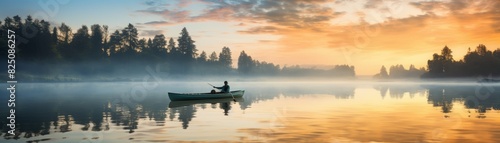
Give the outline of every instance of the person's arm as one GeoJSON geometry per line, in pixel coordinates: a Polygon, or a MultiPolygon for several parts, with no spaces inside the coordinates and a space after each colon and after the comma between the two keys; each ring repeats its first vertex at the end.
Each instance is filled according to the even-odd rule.
{"type": "Polygon", "coordinates": [[[223,87],[219,87],[213,86],[213,88],[220,89],[224,88],[223,87]]]}

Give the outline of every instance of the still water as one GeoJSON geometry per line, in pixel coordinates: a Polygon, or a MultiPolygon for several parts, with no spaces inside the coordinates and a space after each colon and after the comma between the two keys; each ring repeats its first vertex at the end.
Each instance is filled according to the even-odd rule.
{"type": "MultiPolygon", "coordinates": [[[[167,92],[207,92],[212,89],[204,82],[187,82],[177,83],[171,82],[153,83],[131,82],[105,83],[18,83],[16,91],[16,136],[8,134],[5,117],[9,116],[6,103],[8,96],[1,96],[2,106],[0,113],[2,128],[0,142],[88,142],[92,143],[107,142],[284,142],[500,142],[500,85],[472,83],[429,83],[325,82],[230,82],[232,90],[242,89],[246,91],[244,97],[235,102],[231,100],[206,100],[186,102],[170,102],[167,92]]],[[[8,93],[4,88],[3,93],[8,93]]]]}

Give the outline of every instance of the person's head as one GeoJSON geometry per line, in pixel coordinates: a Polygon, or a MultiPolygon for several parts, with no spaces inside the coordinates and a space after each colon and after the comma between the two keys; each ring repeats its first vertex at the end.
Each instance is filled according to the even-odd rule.
{"type": "Polygon", "coordinates": [[[226,81],[224,81],[224,84],[227,85],[229,83],[226,81]]]}

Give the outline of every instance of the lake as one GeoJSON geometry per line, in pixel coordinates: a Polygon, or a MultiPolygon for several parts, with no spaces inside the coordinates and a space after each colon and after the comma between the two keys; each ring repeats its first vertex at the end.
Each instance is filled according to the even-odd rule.
{"type": "MultiPolygon", "coordinates": [[[[45,83],[17,83],[16,88],[16,135],[7,134],[9,129],[5,117],[9,116],[6,104],[9,96],[1,96],[2,106],[0,114],[2,127],[0,142],[88,142],[92,143],[107,142],[245,142],[459,142],[500,142],[500,84],[462,83],[377,82],[376,82],[230,82],[231,90],[244,89],[246,95],[236,101],[220,99],[183,102],[170,102],[167,92],[209,92],[212,88],[205,82],[167,82],[153,83],[131,82],[45,83]]],[[[221,81],[211,83],[217,85],[222,85],[221,81]]],[[[4,87],[3,94],[9,93],[4,87]]]]}

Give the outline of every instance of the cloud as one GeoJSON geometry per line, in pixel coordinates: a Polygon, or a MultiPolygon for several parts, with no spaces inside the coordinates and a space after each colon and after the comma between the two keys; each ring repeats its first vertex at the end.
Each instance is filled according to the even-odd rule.
{"type": "Polygon", "coordinates": [[[162,25],[170,23],[166,21],[149,21],[151,22],[147,22],[143,24],[150,25],[162,25]]]}
{"type": "Polygon", "coordinates": [[[142,4],[148,7],[147,10],[153,11],[157,11],[167,9],[165,8],[171,4],[166,3],[165,1],[159,0],[147,0],[142,3],[142,4]]]}
{"type": "Polygon", "coordinates": [[[314,25],[325,23],[337,16],[331,7],[323,6],[323,1],[313,1],[293,0],[288,1],[267,1],[261,4],[256,5],[253,7],[255,8],[245,12],[248,14],[255,20],[260,20],[272,24],[289,27],[298,28],[306,28],[310,27],[314,25]]]}
{"type": "Polygon", "coordinates": [[[177,5],[179,8],[183,8],[188,6],[194,3],[194,1],[190,0],[180,0],[177,5]]]}
{"type": "Polygon", "coordinates": [[[445,3],[436,1],[431,1],[427,2],[414,2],[409,4],[421,10],[427,14],[434,15],[443,15],[448,13],[449,12],[449,8],[448,7],[445,3]]]}
{"type": "Polygon", "coordinates": [[[219,7],[221,8],[216,8],[205,10],[205,13],[201,14],[202,15],[194,16],[189,18],[189,21],[193,22],[200,21],[229,21],[234,19],[235,17],[234,13],[235,13],[234,9],[230,7],[219,7]]]}
{"type": "Polygon", "coordinates": [[[140,36],[151,37],[157,35],[163,34],[165,32],[162,30],[142,30],[140,34],[140,36]]]}
{"type": "Polygon", "coordinates": [[[349,2],[353,2],[356,0],[336,0],[335,3],[337,4],[341,4],[349,2]]]}
{"type": "Polygon", "coordinates": [[[329,1],[323,0],[273,0],[251,1],[230,1],[208,0],[200,0],[208,5],[202,14],[191,17],[189,11],[183,10],[153,10],[149,9],[145,10],[140,10],[139,12],[157,15],[159,15],[168,20],[174,23],[194,22],[211,20],[212,21],[230,21],[235,20],[245,22],[257,22],[297,28],[307,28],[313,25],[324,23],[340,15],[329,7],[323,4],[329,1]]]}
{"type": "Polygon", "coordinates": [[[257,27],[253,27],[247,30],[239,31],[238,31],[239,33],[250,34],[265,34],[276,33],[280,32],[281,29],[277,27],[271,26],[259,26],[257,27]]]}
{"type": "MultiPolygon", "coordinates": [[[[422,2],[414,2],[409,4],[416,7],[425,12],[429,15],[433,15],[453,17],[464,17],[477,16],[482,18],[478,21],[468,21],[471,22],[489,21],[489,27],[493,27],[493,31],[499,31],[498,25],[500,25],[500,10],[497,8],[500,7],[500,3],[496,0],[452,0],[449,2],[436,1],[422,2]]],[[[461,20],[468,20],[465,18],[461,18],[461,20]]]]}
{"type": "Polygon", "coordinates": [[[259,40],[260,43],[272,43],[277,41],[271,40],[259,40]]]}
{"type": "Polygon", "coordinates": [[[497,8],[499,2],[496,0],[451,0],[450,2],[438,1],[429,1],[415,2],[409,3],[412,5],[420,9],[425,12],[440,11],[446,11],[453,14],[471,14],[489,12],[498,10],[498,6],[497,8]]]}
{"type": "Polygon", "coordinates": [[[139,10],[138,12],[150,14],[154,14],[162,16],[165,19],[173,22],[180,23],[184,22],[189,21],[190,17],[189,18],[190,12],[186,10],[167,10],[169,9],[161,10],[153,10],[147,9],[149,10],[139,10]]]}
{"type": "Polygon", "coordinates": [[[375,8],[379,7],[382,3],[383,5],[383,0],[367,0],[367,1],[364,6],[366,8],[375,8]]]}
{"type": "Polygon", "coordinates": [[[156,6],[158,2],[159,1],[152,0],[148,0],[143,3],[143,4],[147,6],[156,6]]]}
{"type": "MultiPolygon", "coordinates": [[[[447,3],[447,4],[450,9],[450,10],[455,11],[461,10],[467,7],[468,6],[468,2],[463,0],[452,0],[451,2],[447,3]]],[[[478,0],[480,1],[482,0],[478,0]]]]}
{"type": "Polygon", "coordinates": [[[246,26],[246,24],[241,22],[242,23],[240,23],[235,26],[246,26]]]}
{"type": "Polygon", "coordinates": [[[491,25],[495,30],[496,32],[500,32],[500,12],[498,12],[492,16],[492,20],[495,22],[491,25]]]}

